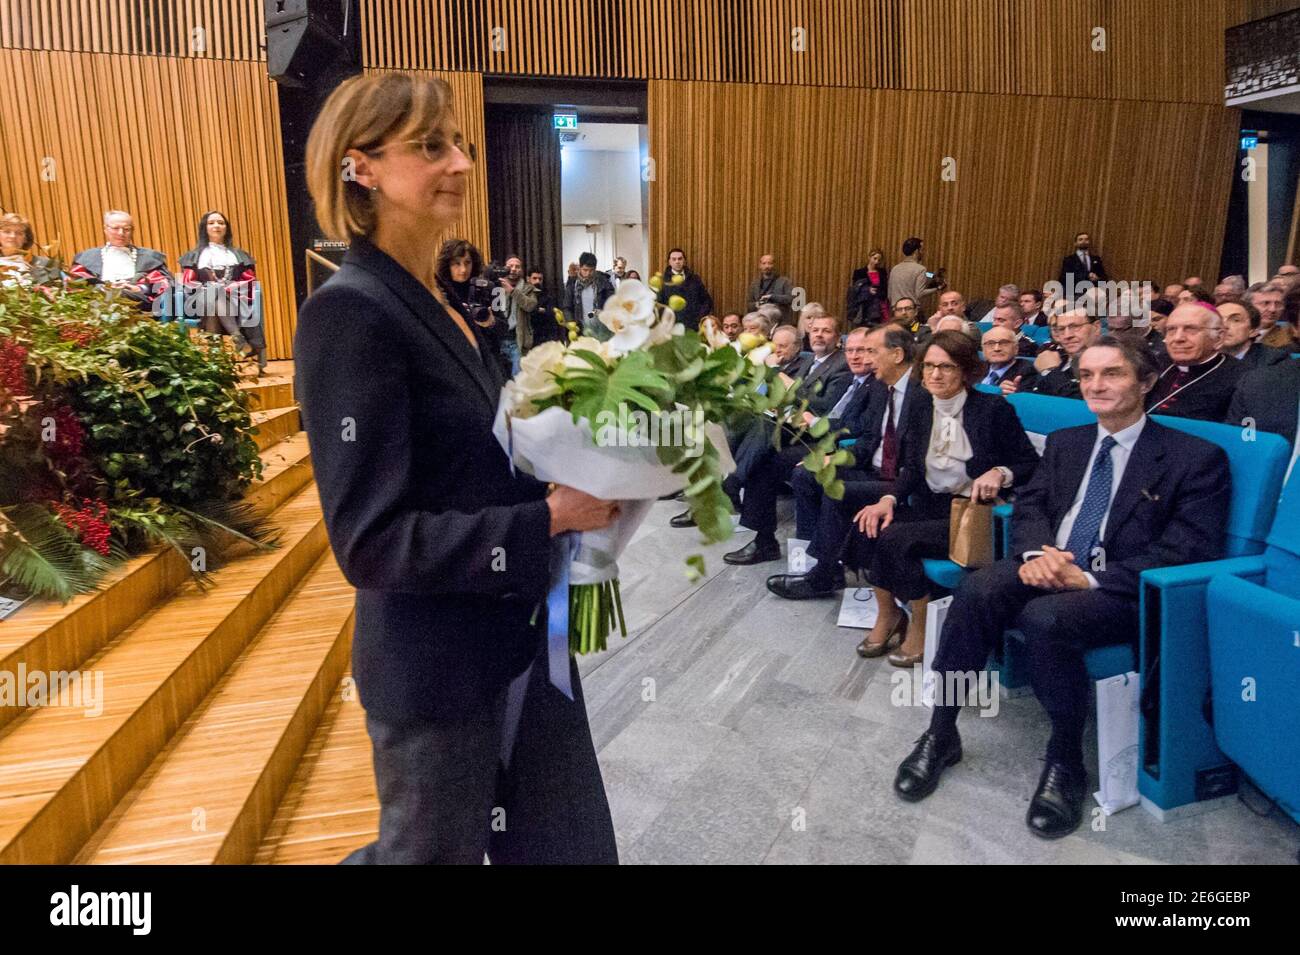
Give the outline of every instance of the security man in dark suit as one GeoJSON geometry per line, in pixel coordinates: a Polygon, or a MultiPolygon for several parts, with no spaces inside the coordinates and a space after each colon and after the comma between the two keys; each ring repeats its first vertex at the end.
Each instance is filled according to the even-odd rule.
{"type": "Polygon", "coordinates": [[[966,577],[960,584],[942,630],[934,667],[939,689],[930,726],[897,771],[894,787],[900,798],[915,802],[933,793],[944,769],[963,758],[956,724],[961,702],[947,693],[966,675],[978,674],[1008,628],[1018,629],[1026,637],[1032,686],[1053,723],[1044,769],[1025,818],[1031,833],[1048,839],[1073,833],[1082,819],[1088,790],[1082,739],[1089,701],[1084,651],[1099,645],[1137,643],[1139,574],[1149,568],[1217,559],[1222,555],[1231,480],[1226,455],[1216,445],[1156,423],[1144,414],[1144,397],[1154,384],[1157,369],[1147,351],[1107,335],[1078,358],[1083,395],[1099,423],[1051,432],[1041,465],[1014,502],[1012,555],[966,577]]]}
{"type": "Polygon", "coordinates": [[[1062,287],[1062,293],[1070,301],[1075,301],[1088,289],[1100,282],[1107,281],[1108,277],[1101,256],[1092,252],[1090,235],[1084,231],[1075,236],[1075,250],[1062,259],[1059,281],[1062,287]]]}

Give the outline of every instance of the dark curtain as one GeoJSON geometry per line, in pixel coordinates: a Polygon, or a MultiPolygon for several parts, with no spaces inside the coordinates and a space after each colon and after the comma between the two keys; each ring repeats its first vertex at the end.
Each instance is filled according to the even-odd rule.
{"type": "Polygon", "coordinates": [[[547,288],[558,298],[566,276],[561,270],[561,170],[560,145],[549,114],[516,111],[493,112],[486,116],[486,144],[491,248],[495,259],[502,264],[509,254],[519,254],[526,269],[539,268],[543,270],[547,288]]]}

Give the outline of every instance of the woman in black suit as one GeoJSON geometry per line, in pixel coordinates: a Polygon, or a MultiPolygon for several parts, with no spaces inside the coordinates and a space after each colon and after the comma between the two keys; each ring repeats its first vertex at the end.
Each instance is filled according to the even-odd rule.
{"type": "Polygon", "coordinates": [[[873,584],[878,610],[877,624],[857,648],[862,657],[881,656],[901,641],[899,648],[888,655],[891,665],[913,667],[923,658],[926,610],[932,586],[925,574],[921,559],[946,557],[949,549],[949,520],[953,498],[966,497],[978,502],[991,502],[1005,489],[1025,484],[1040,461],[1013,408],[1004,398],[972,389],[982,369],[976,344],[962,332],[942,331],[930,338],[922,357],[922,384],[930,393],[934,410],[915,439],[906,443],[894,491],[861,510],[854,518],[861,534],[854,537],[855,562],[873,584]],[[911,620],[896,606],[895,597],[911,603],[911,620]]]}
{"type": "Polygon", "coordinates": [[[352,668],[371,735],[381,812],[378,841],[351,855],[347,862],[407,863],[558,862],[617,862],[612,824],[586,716],[577,670],[566,651],[548,656],[546,600],[555,535],[607,526],[618,507],[567,487],[548,488],[511,468],[491,429],[503,379],[483,334],[448,303],[434,276],[438,239],[460,216],[471,163],[453,114],[449,89],[443,81],[395,73],[351,78],[331,93],[307,143],[308,181],[323,232],[352,243],[341,268],[303,305],[295,343],[296,379],[332,552],[357,593],[352,668]]]}

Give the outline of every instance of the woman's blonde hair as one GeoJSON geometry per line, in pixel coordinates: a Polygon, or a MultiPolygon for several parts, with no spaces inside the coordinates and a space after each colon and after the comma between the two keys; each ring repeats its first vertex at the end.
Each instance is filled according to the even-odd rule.
{"type": "Polygon", "coordinates": [[[394,72],[357,76],[344,81],[328,98],[309,135],[306,147],[307,185],[315,205],[316,217],[323,232],[332,239],[346,241],[372,233],[377,223],[370,192],[350,175],[350,163],[344,163],[348,149],[374,149],[391,136],[401,138],[421,136],[439,128],[452,108],[451,90],[444,80],[394,72]]]}

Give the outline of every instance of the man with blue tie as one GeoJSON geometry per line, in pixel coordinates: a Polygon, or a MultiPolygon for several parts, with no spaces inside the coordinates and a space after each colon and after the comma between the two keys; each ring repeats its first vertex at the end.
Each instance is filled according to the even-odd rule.
{"type": "MultiPolygon", "coordinates": [[[[1157,376],[1153,358],[1139,346],[1108,336],[1083,350],[1078,359],[1082,395],[1099,422],[1050,433],[1042,464],[1014,503],[1011,556],[968,576],[959,584],[942,631],[933,668],[941,691],[980,671],[1008,628],[1018,629],[1025,636],[1032,688],[1052,721],[1045,766],[1025,819],[1031,832],[1046,839],[1071,834],[1082,820],[1088,786],[1083,757],[1083,735],[1090,696],[1083,653],[1099,645],[1137,643],[1139,576],[1144,569],[1220,558],[1228,512],[1230,478],[1226,455],[1218,446],[1150,420],[1142,409],[1157,376]]],[[[929,727],[900,766],[893,786],[898,796],[913,802],[936,790],[943,770],[963,758],[956,723],[961,701],[939,696],[929,727]]]]}
{"type": "Polygon", "coordinates": [[[983,334],[981,344],[986,364],[986,373],[981,380],[982,384],[1000,387],[1005,383],[1007,387],[1002,389],[1004,393],[1032,390],[1039,376],[1032,359],[1020,356],[1018,352],[1019,340],[1015,330],[1004,325],[995,325],[983,334]]]}

